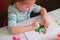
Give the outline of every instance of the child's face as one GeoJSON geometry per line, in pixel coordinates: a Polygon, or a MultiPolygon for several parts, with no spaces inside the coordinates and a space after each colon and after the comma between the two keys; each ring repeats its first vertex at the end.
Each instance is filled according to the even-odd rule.
{"type": "Polygon", "coordinates": [[[28,11],[31,7],[32,6],[34,5],[35,1],[36,0],[27,0],[23,2],[18,2],[17,1],[16,6],[20,11],[24,12],[28,11]]]}

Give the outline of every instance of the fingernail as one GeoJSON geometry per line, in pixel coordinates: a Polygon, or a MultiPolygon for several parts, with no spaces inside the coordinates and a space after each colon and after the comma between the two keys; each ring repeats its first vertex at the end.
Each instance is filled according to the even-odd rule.
{"type": "Polygon", "coordinates": [[[42,33],[45,34],[47,32],[45,31],[42,33]]]}
{"type": "Polygon", "coordinates": [[[48,28],[48,27],[47,26],[47,28],[48,28]]]}
{"type": "Polygon", "coordinates": [[[47,29],[43,30],[46,31],[47,31],[47,29]]]}

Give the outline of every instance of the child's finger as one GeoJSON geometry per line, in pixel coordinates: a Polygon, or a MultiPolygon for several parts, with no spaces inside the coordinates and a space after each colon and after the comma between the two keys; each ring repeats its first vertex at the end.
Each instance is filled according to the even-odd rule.
{"type": "Polygon", "coordinates": [[[47,29],[49,25],[49,23],[45,21],[44,27],[45,26],[47,29]]]}
{"type": "Polygon", "coordinates": [[[47,31],[46,27],[43,31],[47,31]]]}
{"type": "Polygon", "coordinates": [[[45,29],[41,32],[44,34],[46,33],[47,29],[48,28],[43,28],[45,29]]]}
{"type": "Polygon", "coordinates": [[[47,27],[47,24],[45,20],[44,22],[44,26],[47,27]]]}
{"type": "Polygon", "coordinates": [[[46,28],[48,28],[49,24],[48,22],[46,25],[46,28]]]}
{"type": "Polygon", "coordinates": [[[41,32],[44,34],[47,32],[45,31],[41,32]]]}

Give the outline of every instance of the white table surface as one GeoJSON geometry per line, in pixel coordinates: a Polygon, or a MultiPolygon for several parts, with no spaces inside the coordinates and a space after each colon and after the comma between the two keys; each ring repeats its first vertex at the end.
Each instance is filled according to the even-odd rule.
{"type": "MultiPolygon", "coordinates": [[[[23,40],[27,40],[24,34],[22,33],[23,34],[14,35],[9,34],[9,32],[8,32],[6,27],[2,27],[4,28],[0,28],[0,40],[12,40],[12,37],[14,36],[19,37],[23,40]]],[[[50,12],[48,12],[48,15],[52,17],[52,18],[56,20],[57,19],[59,19],[58,22],[59,25],[60,23],[60,19],[59,20],[60,15],[60,8],[55,10],[54,10],[50,12]]],[[[49,40],[49,39],[48,38],[48,40],[49,40]]],[[[55,40],[55,39],[54,38],[54,40],[55,40]]]]}
{"type": "MultiPolygon", "coordinates": [[[[53,20],[55,19],[52,19],[51,15],[49,18],[49,14],[47,17],[49,21],[50,25],[49,25],[47,30],[45,34],[43,34],[43,35],[38,33],[37,31],[36,33],[33,29],[33,31],[25,32],[25,34],[28,39],[29,40],[50,40],[48,39],[53,40],[55,40],[58,33],[59,35],[60,31],[60,28],[58,24],[53,20]],[[53,35],[54,35],[54,36],[53,37],[53,35]]],[[[32,21],[37,20],[41,22],[43,21],[41,20],[40,16],[36,16],[38,17],[35,17],[35,19],[32,19],[32,21]]],[[[31,20],[30,22],[28,21],[26,21],[29,22],[27,24],[31,23],[31,20]]],[[[26,24],[26,23],[25,22],[25,24],[26,24]]]]}
{"type": "Polygon", "coordinates": [[[56,22],[57,20],[57,24],[60,24],[60,8],[49,12],[48,11],[48,15],[52,17],[56,22]]]}
{"type": "Polygon", "coordinates": [[[22,34],[14,35],[9,34],[9,33],[6,27],[2,27],[4,28],[0,28],[0,40],[13,40],[13,37],[19,38],[18,37],[22,39],[22,40],[26,40],[26,39],[23,33],[22,34]]]}

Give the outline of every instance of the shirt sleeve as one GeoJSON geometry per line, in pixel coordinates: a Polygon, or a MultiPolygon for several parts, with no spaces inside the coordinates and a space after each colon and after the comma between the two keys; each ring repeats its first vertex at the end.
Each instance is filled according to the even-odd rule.
{"type": "Polygon", "coordinates": [[[34,13],[38,13],[40,11],[41,7],[41,6],[34,4],[32,12],[33,10],[34,13]]]}
{"type": "Polygon", "coordinates": [[[17,16],[15,11],[8,9],[8,27],[7,28],[9,29],[14,28],[17,24],[17,16]]]}

